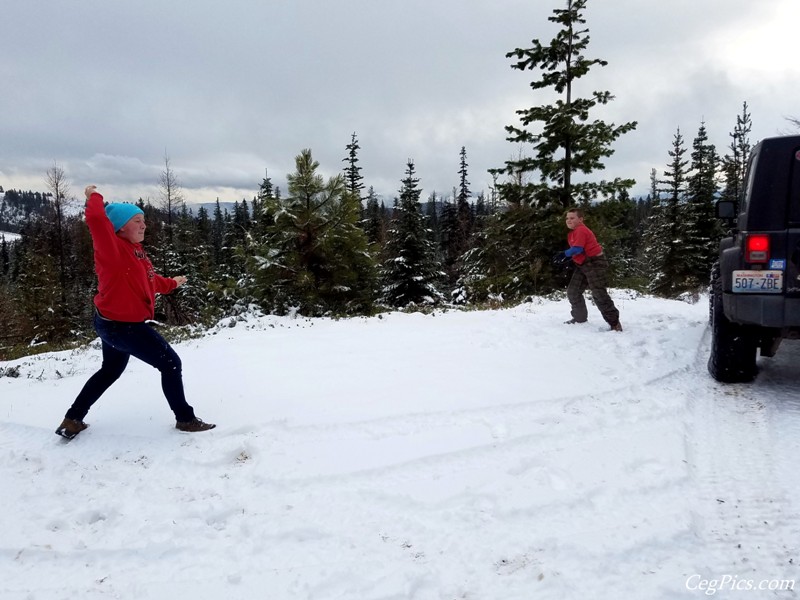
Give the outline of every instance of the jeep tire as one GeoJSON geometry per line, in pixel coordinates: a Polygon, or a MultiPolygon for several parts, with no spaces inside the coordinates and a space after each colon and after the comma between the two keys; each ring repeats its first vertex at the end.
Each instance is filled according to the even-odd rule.
{"type": "Polygon", "coordinates": [[[725,383],[742,383],[752,381],[757,374],[756,355],[758,344],[758,335],[752,326],[733,323],[724,316],[722,297],[722,286],[719,270],[719,265],[715,264],[712,270],[710,306],[711,348],[708,364],[708,371],[715,380],[725,383]]]}

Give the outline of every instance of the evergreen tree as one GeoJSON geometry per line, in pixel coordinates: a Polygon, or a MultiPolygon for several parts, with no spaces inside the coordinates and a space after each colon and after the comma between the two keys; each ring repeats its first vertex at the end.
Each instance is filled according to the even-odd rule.
{"type": "Polygon", "coordinates": [[[368,242],[373,248],[374,253],[377,254],[382,250],[386,235],[386,219],[385,208],[380,203],[372,185],[367,192],[366,206],[364,210],[363,227],[367,237],[368,242]]]}
{"type": "Polygon", "coordinates": [[[751,150],[749,136],[752,126],[751,119],[746,101],[744,102],[741,116],[737,116],[736,126],[730,136],[732,138],[729,147],[730,153],[724,156],[722,160],[722,170],[725,181],[721,196],[723,200],[739,201],[744,190],[746,170],[751,150]]]}
{"type": "MultiPolygon", "coordinates": [[[[557,239],[556,229],[563,230],[563,211],[552,209],[551,213],[543,218],[544,212],[525,203],[508,203],[506,209],[491,216],[476,237],[474,246],[465,254],[463,273],[460,282],[467,300],[474,302],[492,301],[501,303],[519,301],[532,294],[541,294],[551,292],[555,284],[566,285],[566,281],[560,274],[551,272],[549,257],[555,253],[556,247],[547,245],[547,240],[557,239]]],[[[559,248],[563,249],[565,234],[561,231],[561,242],[559,248]]]]}
{"type": "Polygon", "coordinates": [[[211,246],[214,265],[219,265],[222,261],[222,250],[224,242],[225,221],[218,197],[215,204],[211,229],[211,246]]]}
{"type": "Polygon", "coordinates": [[[266,233],[268,226],[272,224],[266,207],[269,201],[275,198],[275,190],[270,177],[265,172],[265,177],[260,186],[257,197],[259,203],[253,207],[252,218],[255,222],[253,235],[255,239],[260,241],[266,233]]]}
{"type": "Polygon", "coordinates": [[[22,334],[33,344],[37,342],[56,341],[64,335],[65,322],[57,317],[56,309],[60,300],[59,286],[53,283],[58,281],[57,266],[49,250],[40,225],[30,223],[24,226],[22,232],[23,243],[20,247],[19,270],[17,281],[17,300],[23,321],[22,334]]]}
{"type": "Polygon", "coordinates": [[[523,201],[541,206],[558,206],[561,210],[581,202],[587,202],[599,195],[606,197],[634,185],[632,180],[616,178],[612,181],[574,183],[572,175],[578,172],[588,174],[604,168],[603,161],[614,153],[610,145],[621,135],[635,128],[636,121],[617,126],[600,120],[590,121],[590,112],[599,105],[605,105],[614,98],[608,91],[595,92],[588,98],[574,98],[575,84],[595,66],[605,66],[608,62],[598,59],[588,59],[583,55],[589,43],[588,29],[582,28],[586,21],[582,14],[587,0],[567,0],[567,9],[556,9],[548,20],[562,27],[547,47],[535,38],[530,49],[518,48],[505,56],[516,59],[511,68],[522,70],[539,70],[541,77],[530,84],[534,90],[552,89],[561,97],[556,103],[518,110],[522,127],[506,126],[510,142],[533,145],[536,155],[506,162],[503,172],[509,175],[539,171],[539,184],[529,183],[521,190],[504,184],[506,197],[511,192],[521,193],[523,201]],[[540,122],[540,131],[530,127],[540,122]]]}
{"type": "Polygon", "coordinates": [[[167,320],[172,323],[183,324],[197,322],[202,317],[207,290],[207,269],[205,260],[209,253],[206,244],[199,234],[194,217],[185,203],[173,222],[173,248],[168,257],[170,273],[187,277],[187,283],[168,295],[159,298],[167,315],[167,320]]]}
{"type": "Polygon", "coordinates": [[[441,246],[442,234],[440,218],[441,209],[438,194],[434,190],[429,196],[426,205],[425,215],[427,219],[427,226],[431,232],[431,239],[434,245],[434,248],[439,249],[441,246]]]}
{"type": "Polygon", "coordinates": [[[468,249],[474,225],[474,215],[470,200],[472,195],[469,186],[466,157],[466,149],[462,146],[460,153],[459,184],[456,206],[457,216],[456,234],[457,238],[454,245],[454,253],[457,260],[468,249]]]}
{"type": "Polygon", "coordinates": [[[363,177],[361,174],[361,168],[358,164],[358,151],[360,148],[355,131],[352,135],[350,144],[346,146],[349,155],[342,161],[348,164],[344,170],[345,176],[346,188],[349,193],[361,201],[361,195],[364,188],[363,181],[363,177]]]}
{"type": "Polygon", "coordinates": [[[413,161],[409,160],[400,192],[400,196],[391,227],[388,233],[386,248],[386,258],[381,271],[382,286],[381,301],[389,306],[402,307],[412,304],[436,304],[444,298],[438,288],[438,283],[443,275],[436,265],[433,245],[428,236],[423,215],[420,211],[419,200],[421,191],[418,187],[419,180],[415,175],[415,167],[413,161]]]}
{"type": "Polygon", "coordinates": [[[438,237],[439,243],[438,253],[444,265],[448,283],[452,282],[451,277],[453,274],[453,267],[459,255],[459,242],[460,238],[459,227],[459,218],[457,202],[457,194],[454,187],[452,196],[443,198],[441,210],[439,217],[439,233],[438,237]]]}
{"type": "Polygon", "coordinates": [[[4,278],[8,275],[10,268],[10,244],[6,240],[5,236],[0,235],[0,277],[4,278]]]}
{"type": "Polygon", "coordinates": [[[715,204],[718,193],[717,173],[719,168],[719,158],[714,145],[709,143],[705,123],[701,123],[698,133],[693,142],[691,157],[690,173],[688,177],[688,203],[687,210],[681,212],[687,223],[685,230],[686,236],[683,241],[687,255],[687,259],[684,264],[684,282],[687,287],[694,287],[708,284],[711,267],[722,232],[719,220],[715,216],[715,204]]]}
{"type": "Polygon", "coordinates": [[[672,149],[668,153],[671,159],[663,179],[657,182],[663,186],[658,188],[658,194],[653,201],[652,213],[647,227],[645,256],[650,277],[650,292],[666,297],[672,297],[683,291],[685,286],[683,264],[687,257],[682,241],[686,239],[685,224],[681,217],[681,205],[685,202],[688,161],[684,157],[686,151],[683,138],[678,129],[673,139],[672,149]]]}
{"type": "Polygon", "coordinates": [[[374,264],[367,251],[367,237],[358,225],[360,217],[360,200],[347,190],[344,177],[337,175],[326,182],[317,172],[320,164],[312,159],[311,150],[304,150],[295,159],[296,171],[288,176],[288,195],[287,199],[273,198],[265,205],[275,223],[269,227],[266,238],[250,265],[255,281],[255,294],[266,309],[284,312],[294,306],[306,315],[366,313],[371,310],[375,281],[374,264]]]}

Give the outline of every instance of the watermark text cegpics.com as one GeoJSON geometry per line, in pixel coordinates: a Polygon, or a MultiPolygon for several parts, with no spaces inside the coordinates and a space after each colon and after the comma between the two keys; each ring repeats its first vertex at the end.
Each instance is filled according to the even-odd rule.
{"type": "Polygon", "coordinates": [[[794,590],[795,586],[795,579],[774,579],[770,580],[766,579],[760,580],[739,578],[739,576],[726,574],[718,578],[705,578],[697,573],[688,577],[685,585],[688,590],[693,591],[700,591],[709,596],[713,595],[718,591],[724,590],[747,591],[777,591],[794,590]]]}

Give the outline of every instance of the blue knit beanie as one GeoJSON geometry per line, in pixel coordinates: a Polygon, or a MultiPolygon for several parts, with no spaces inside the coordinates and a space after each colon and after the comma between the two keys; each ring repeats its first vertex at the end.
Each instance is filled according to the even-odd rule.
{"type": "Polygon", "coordinates": [[[136,205],[125,203],[110,203],[105,207],[105,211],[114,228],[115,233],[120,230],[129,220],[138,214],[144,214],[142,210],[136,205]]]}

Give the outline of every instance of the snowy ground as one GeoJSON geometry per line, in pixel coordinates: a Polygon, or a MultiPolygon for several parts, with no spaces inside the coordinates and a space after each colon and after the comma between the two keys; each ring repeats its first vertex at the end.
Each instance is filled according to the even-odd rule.
{"type": "Polygon", "coordinates": [[[9,242],[20,239],[20,234],[12,233],[10,232],[0,231],[0,239],[5,238],[6,242],[9,242]]]}
{"type": "Polygon", "coordinates": [[[70,443],[52,434],[67,407],[101,359],[96,343],[84,350],[0,363],[0,369],[19,367],[19,378],[0,377],[0,477],[3,501],[0,596],[4,600],[186,599],[499,600],[562,599],[797,598],[785,580],[800,580],[800,345],[786,341],[775,359],[760,359],[762,373],[753,385],[719,385],[707,377],[707,305],[659,300],[616,291],[625,332],[607,333],[593,307],[588,325],[566,326],[567,302],[542,301],[503,311],[406,314],[342,321],[255,317],[180,346],[188,395],[201,418],[220,424],[212,433],[180,434],[174,427],[155,372],[136,360],[89,414],[90,428],[70,443]]]}

